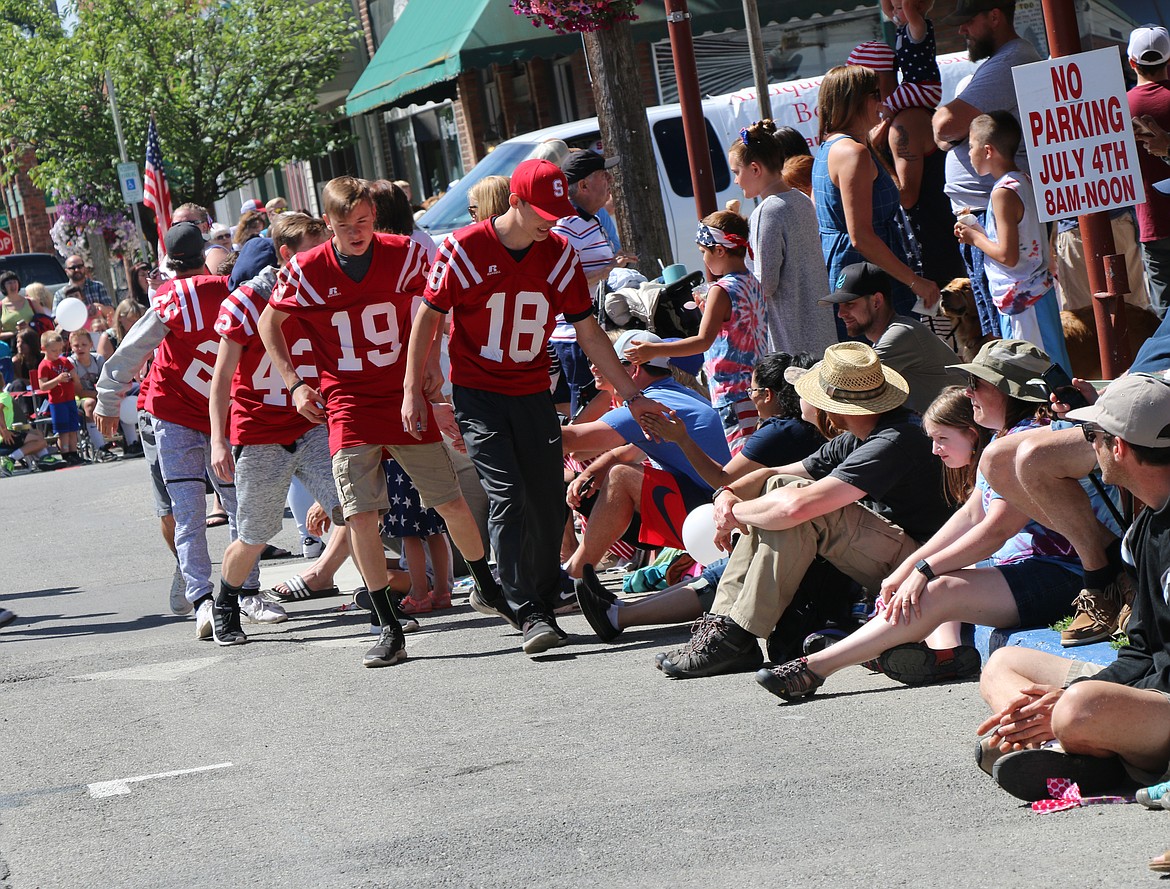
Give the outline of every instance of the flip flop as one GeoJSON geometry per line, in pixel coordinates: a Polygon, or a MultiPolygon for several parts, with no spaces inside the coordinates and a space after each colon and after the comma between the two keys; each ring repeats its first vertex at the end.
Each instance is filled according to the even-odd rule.
{"type": "Polygon", "coordinates": [[[215,512],[208,515],[206,521],[206,527],[210,528],[223,526],[228,524],[229,520],[229,516],[223,512],[215,512]]]}
{"type": "Polygon", "coordinates": [[[261,595],[265,600],[275,603],[283,603],[321,598],[340,596],[341,592],[338,587],[333,586],[320,590],[311,589],[301,575],[295,575],[283,582],[286,592],[274,588],[262,591],[261,595]]]}
{"type": "Polygon", "coordinates": [[[1150,860],[1148,864],[1149,869],[1156,872],[1166,873],[1170,873],[1170,850],[1168,850],[1161,855],[1150,860]]]}

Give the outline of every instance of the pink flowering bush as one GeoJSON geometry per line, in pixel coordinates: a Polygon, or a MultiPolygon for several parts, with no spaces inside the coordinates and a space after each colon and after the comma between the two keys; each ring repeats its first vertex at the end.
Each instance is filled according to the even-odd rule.
{"type": "Polygon", "coordinates": [[[590,32],[609,29],[614,22],[626,20],[630,21],[637,20],[635,9],[643,0],[512,0],[512,8],[515,14],[527,16],[535,27],[545,26],[558,33],[590,32]]]}

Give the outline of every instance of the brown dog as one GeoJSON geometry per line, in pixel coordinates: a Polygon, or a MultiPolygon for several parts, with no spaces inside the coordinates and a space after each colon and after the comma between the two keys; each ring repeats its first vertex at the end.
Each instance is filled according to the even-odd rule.
{"type": "Polygon", "coordinates": [[[954,348],[964,362],[971,362],[976,356],[981,346],[988,341],[997,337],[982,334],[973,292],[968,278],[954,278],[941,291],[941,305],[943,313],[951,320],[953,326],[952,333],[954,348]]]}
{"type": "MultiPolygon", "coordinates": [[[[1098,337],[1092,305],[1073,310],[1060,312],[1063,331],[1072,367],[1071,372],[1073,376],[1089,380],[1102,378],[1098,337]]],[[[1131,360],[1140,347],[1159,325],[1159,319],[1153,312],[1124,302],[1128,339],[1131,360]]]]}

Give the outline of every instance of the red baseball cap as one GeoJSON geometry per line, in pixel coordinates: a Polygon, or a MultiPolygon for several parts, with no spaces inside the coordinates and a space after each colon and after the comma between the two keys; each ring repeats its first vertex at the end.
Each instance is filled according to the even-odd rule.
{"type": "Polygon", "coordinates": [[[551,221],[576,214],[575,210],[568,198],[568,185],[566,177],[559,167],[547,160],[541,159],[529,159],[518,165],[511,176],[511,192],[532,206],[542,218],[551,221]]]}

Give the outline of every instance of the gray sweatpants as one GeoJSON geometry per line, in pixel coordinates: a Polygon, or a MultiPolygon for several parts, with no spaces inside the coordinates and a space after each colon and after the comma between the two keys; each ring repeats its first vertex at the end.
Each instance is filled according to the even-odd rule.
{"type": "MultiPolygon", "coordinates": [[[[180,568],[186,584],[186,598],[193,603],[205,596],[212,594],[211,565],[206,536],[206,496],[205,479],[209,477],[228,516],[230,537],[236,540],[236,494],[234,485],[220,481],[211,468],[211,437],[206,433],[155,417],[154,424],[160,467],[175,519],[175,544],[180,568]]],[[[244,588],[255,589],[259,587],[259,568],[256,564],[244,584],[244,588]]]]}

